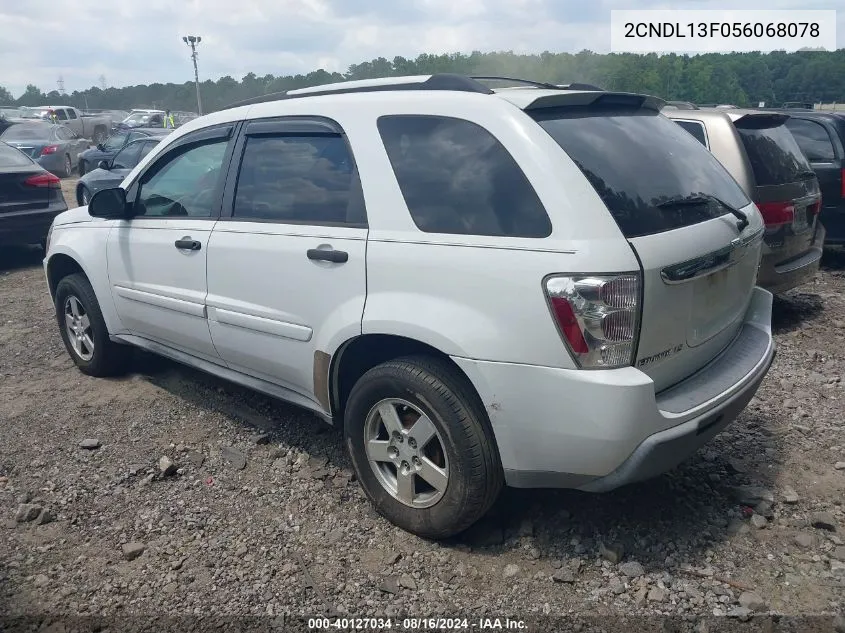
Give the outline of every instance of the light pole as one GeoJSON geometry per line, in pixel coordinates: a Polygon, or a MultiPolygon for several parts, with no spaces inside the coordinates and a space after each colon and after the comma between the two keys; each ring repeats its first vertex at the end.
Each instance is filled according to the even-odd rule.
{"type": "Polygon", "coordinates": [[[198,114],[202,116],[202,108],[199,83],[198,79],[197,60],[197,55],[196,46],[202,41],[200,36],[187,35],[182,38],[185,43],[191,48],[191,56],[193,63],[195,74],[195,79],[198,114]]]}

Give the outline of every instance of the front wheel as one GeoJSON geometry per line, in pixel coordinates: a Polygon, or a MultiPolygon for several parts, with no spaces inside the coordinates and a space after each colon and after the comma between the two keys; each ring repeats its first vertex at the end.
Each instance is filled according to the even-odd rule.
{"type": "Polygon", "coordinates": [[[447,362],[431,357],[409,357],[384,363],[366,372],[353,387],[346,407],[344,423],[345,439],[356,473],[364,491],[379,513],[401,528],[424,538],[446,538],[466,529],[486,513],[498,496],[503,482],[502,468],[491,430],[482,406],[465,377],[447,362]]]}
{"type": "Polygon", "coordinates": [[[125,368],[129,349],[110,340],[107,328],[94,292],[87,278],[83,274],[77,273],[65,277],[58,283],[55,296],[56,315],[62,339],[73,361],[82,372],[90,376],[103,377],[116,375],[125,368]]]}
{"type": "Polygon", "coordinates": [[[69,155],[65,155],[61,172],[59,176],[63,178],[71,176],[72,171],[72,163],[71,159],[69,155]]]}
{"type": "Polygon", "coordinates": [[[85,206],[89,205],[91,197],[91,193],[87,187],[83,185],[80,185],[77,191],[77,201],[80,206],[85,206]]]}

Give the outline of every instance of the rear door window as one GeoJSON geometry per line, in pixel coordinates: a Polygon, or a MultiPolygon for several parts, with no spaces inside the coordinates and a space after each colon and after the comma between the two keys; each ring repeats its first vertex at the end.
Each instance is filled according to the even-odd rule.
{"type": "Polygon", "coordinates": [[[799,181],[804,173],[812,170],[790,130],[783,124],[772,127],[766,125],[765,121],[756,122],[754,117],[745,117],[734,122],[738,131],[750,161],[757,185],[762,186],[780,185],[799,181]]]}
{"type": "Polygon", "coordinates": [[[827,162],[835,160],[835,153],[832,141],[826,129],[819,123],[805,119],[791,118],[785,124],[793,135],[799,146],[809,161],[820,162],[827,162]]]}
{"type": "Polygon", "coordinates": [[[69,119],[73,120],[78,118],[75,111],[71,109],[68,109],[67,111],[69,118],[69,119]]]}
{"type": "Polygon", "coordinates": [[[378,128],[401,191],[414,222],[420,230],[430,233],[541,238],[549,236],[552,228],[547,213],[532,186],[509,153],[489,131],[469,121],[439,116],[396,115],[379,117],[378,128]]]}
{"type": "Polygon", "coordinates": [[[603,201],[626,237],[632,238],[686,227],[730,213],[726,206],[741,208],[750,204],[750,200],[717,159],[690,134],[674,122],[655,111],[624,106],[551,108],[529,113],[576,163],[603,201]],[[703,198],[701,204],[687,204],[683,202],[703,198]]]}
{"type": "Polygon", "coordinates": [[[15,167],[32,165],[33,163],[27,156],[18,150],[0,141],[0,168],[7,167],[15,167]]]}

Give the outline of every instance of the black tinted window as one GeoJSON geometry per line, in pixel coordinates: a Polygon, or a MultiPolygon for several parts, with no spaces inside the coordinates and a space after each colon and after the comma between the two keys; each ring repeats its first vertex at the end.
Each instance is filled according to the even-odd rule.
{"type": "Polygon", "coordinates": [[[118,133],[112,135],[108,137],[104,145],[105,149],[113,151],[121,148],[127,141],[129,135],[126,133],[118,133]]]}
{"type": "Polygon", "coordinates": [[[835,153],[833,145],[827,130],[819,123],[804,119],[790,118],[786,124],[805,156],[811,161],[831,161],[835,159],[835,153]]]}
{"type": "Polygon", "coordinates": [[[42,140],[49,139],[51,135],[51,129],[49,125],[45,124],[18,124],[8,127],[0,136],[5,139],[12,140],[26,140],[35,139],[42,140]]]}
{"type": "Polygon", "coordinates": [[[743,207],[751,203],[739,186],[711,153],[677,124],[653,111],[627,108],[561,108],[534,112],[533,116],[569,155],[583,172],[604,202],[624,234],[629,237],[653,234],[688,226],[729,213],[714,197],[735,208],[743,207]],[[706,198],[701,204],[672,204],[672,201],[706,198]]]}
{"type": "Polygon", "coordinates": [[[75,111],[73,110],[68,110],[68,115],[71,120],[76,119],[78,118],[75,111]]]}
{"type": "Polygon", "coordinates": [[[63,109],[54,110],[58,120],[67,120],[68,118],[67,112],[63,109]]]}
{"type": "Polygon", "coordinates": [[[141,142],[129,143],[125,148],[124,148],[118,152],[112,162],[112,168],[117,169],[130,169],[136,166],[138,162],[142,144],[141,142]]]}
{"type": "Polygon", "coordinates": [[[138,162],[151,152],[153,148],[157,145],[159,141],[150,141],[141,143],[142,147],[137,163],[138,162]]]}
{"type": "Polygon", "coordinates": [[[759,127],[751,120],[747,122],[740,120],[736,125],[750,161],[757,185],[762,186],[777,185],[794,182],[801,179],[800,175],[804,172],[810,171],[810,166],[789,129],[783,124],[772,127],[759,127]]]}
{"type": "Polygon", "coordinates": [[[0,142],[0,168],[14,166],[23,166],[32,165],[33,163],[28,157],[18,150],[4,143],[0,142]]]}
{"type": "Polygon", "coordinates": [[[697,140],[706,147],[707,145],[705,132],[703,124],[698,122],[675,120],[675,123],[692,135],[697,140]]]}
{"type": "Polygon", "coordinates": [[[353,188],[353,163],[344,139],[337,135],[299,135],[295,136],[248,136],[239,173],[233,212],[234,218],[284,222],[323,223],[360,223],[361,219],[352,217],[356,204],[353,188]]]}
{"type": "Polygon", "coordinates": [[[402,115],[380,117],[378,127],[399,185],[414,222],[423,232],[436,233],[542,238],[551,234],[551,223],[538,197],[523,173],[507,151],[488,131],[469,121],[443,117],[402,115]]]}

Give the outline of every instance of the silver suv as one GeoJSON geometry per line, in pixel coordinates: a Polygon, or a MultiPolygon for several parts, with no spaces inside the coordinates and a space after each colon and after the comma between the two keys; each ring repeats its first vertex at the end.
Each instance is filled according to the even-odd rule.
{"type": "Polygon", "coordinates": [[[758,282],[773,293],[782,293],[812,279],[819,270],[826,230],[819,220],[822,201],[818,179],[795,139],[785,124],[790,116],[780,113],[738,109],[680,109],[664,108],[663,113],[689,132],[715,155],[742,187],[746,194],[754,200],[765,221],[764,245],[758,282]]]}
{"type": "Polygon", "coordinates": [[[126,350],[135,345],[299,405],[341,426],[360,484],[380,513],[419,536],[444,537],[465,529],[489,509],[504,482],[517,487],[568,487],[601,492],[658,474],[677,464],[729,424],[752,398],[772,362],[771,293],[754,287],[764,226],[756,207],[710,152],[659,112],[662,101],[641,95],[541,86],[492,90],[479,80],[450,74],[344,83],[292,92],[198,118],[175,130],[132,170],[118,188],[102,190],[85,206],[60,215],[53,226],[45,267],[63,341],[81,372],[104,377],[126,369],[126,350]]]}

